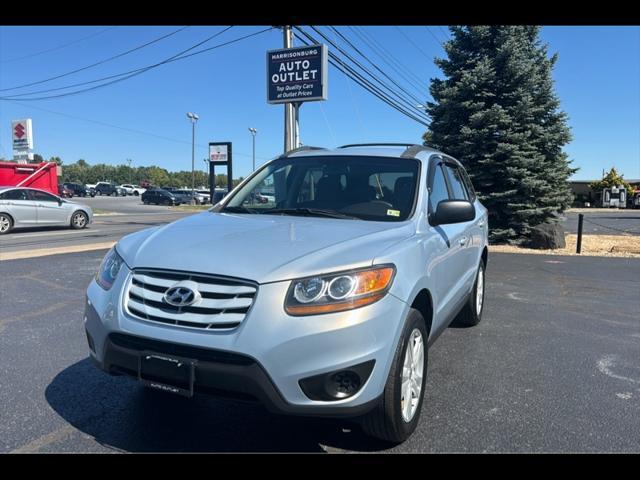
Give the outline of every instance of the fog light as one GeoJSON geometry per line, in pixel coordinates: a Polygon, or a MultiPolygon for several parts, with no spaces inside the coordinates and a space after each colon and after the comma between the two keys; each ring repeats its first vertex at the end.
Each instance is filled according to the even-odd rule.
{"type": "Polygon", "coordinates": [[[336,401],[351,397],[357,393],[364,386],[372,371],[376,360],[370,360],[363,363],[351,366],[343,370],[328,372],[310,377],[300,380],[299,385],[307,397],[313,400],[328,401],[336,401]]]}
{"type": "Polygon", "coordinates": [[[354,371],[341,371],[334,374],[329,377],[327,388],[328,393],[334,397],[339,399],[351,396],[359,390],[361,383],[360,377],[354,371]]]}

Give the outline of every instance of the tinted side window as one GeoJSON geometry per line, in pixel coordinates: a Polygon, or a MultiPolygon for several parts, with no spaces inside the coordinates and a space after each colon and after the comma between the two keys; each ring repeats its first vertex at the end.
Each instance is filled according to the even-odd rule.
{"type": "Polygon", "coordinates": [[[469,200],[469,195],[465,187],[463,178],[458,168],[452,165],[445,165],[445,169],[447,173],[450,185],[452,189],[452,199],[457,200],[469,200]]]}
{"type": "Polygon", "coordinates": [[[460,169],[462,176],[462,177],[469,193],[471,201],[475,201],[476,195],[476,193],[470,178],[467,171],[463,168],[460,169]]]}
{"type": "Polygon", "coordinates": [[[58,198],[48,193],[39,191],[31,190],[30,193],[33,200],[38,201],[53,202],[57,202],[58,198]]]}
{"type": "Polygon", "coordinates": [[[446,183],[441,165],[437,165],[434,170],[433,179],[429,188],[429,212],[435,212],[437,206],[440,201],[448,200],[449,196],[446,183]]]}
{"type": "Polygon", "coordinates": [[[29,200],[27,193],[25,190],[21,190],[17,189],[16,190],[12,190],[4,193],[0,196],[1,199],[8,200],[29,200]]]}

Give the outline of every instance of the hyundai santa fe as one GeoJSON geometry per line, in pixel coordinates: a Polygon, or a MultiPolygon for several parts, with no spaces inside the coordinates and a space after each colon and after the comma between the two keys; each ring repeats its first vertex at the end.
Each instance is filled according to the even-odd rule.
{"type": "Polygon", "coordinates": [[[271,411],[288,414],[355,418],[368,434],[392,442],[403,442],[416,429],[424,396],[429,346],[453,320],[469,327],[481,321],[487,259],[487,211],[477,198],[469,177],[458,160],[422,145],[349,145],[331,150],[304,146],[265,164],[210,210],[123,237],[106,255],[88,291],[84,318],[91,360],[106,373],[132,375],[146,387],[188,396],[203,393],[261,402],[271,411]],[[274,192],[263,202],[261,191],[274,192]]]}

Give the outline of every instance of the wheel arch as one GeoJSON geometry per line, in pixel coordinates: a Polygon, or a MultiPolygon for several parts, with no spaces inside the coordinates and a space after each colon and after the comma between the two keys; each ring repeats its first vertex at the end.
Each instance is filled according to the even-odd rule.
{"type": "Polygon", "coordinates": [[[432,326],[433,318],[433,302],[431,293],[428,289],[424,288],[420,290],[413,300],[411,304],[411,308],[418,310],[422,315],[425,321],[425,325],[427,330],[427,334],[430,335],[432,326]]]}
{"type": "Polygon", "coordinates": [[[15,225],[15,218],[8,212],[4,211],[0,211],[0,214],[5,215],[11,219],[12,225],[15,225]]]}

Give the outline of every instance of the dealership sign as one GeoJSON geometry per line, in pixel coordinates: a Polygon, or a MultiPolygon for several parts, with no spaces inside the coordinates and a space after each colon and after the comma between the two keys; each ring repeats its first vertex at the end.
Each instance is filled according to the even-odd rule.
{"type": "Polygon", "coordinates": [[[215,164],[227,164],[229,157],[229,150],[230,144],[226,142],[219,143],[209,143],[209,161],[215,164]]]}
{"type": "Polygon", "coordinates": [[[22,120],[18,120],[12,121],[12,136],[13,150],[17,152],[24,152],[33,149],[32,124],[32,119],[24,119],[22,120]]]}
{"type": "Polygon", "coordinates": [[[273,104],[326,100],[328,84],[327,50],[326,46],[321,44],[287,49],[272,50],[267,52],[267,102],[273,104]]]}

